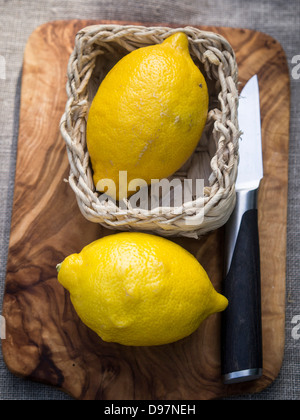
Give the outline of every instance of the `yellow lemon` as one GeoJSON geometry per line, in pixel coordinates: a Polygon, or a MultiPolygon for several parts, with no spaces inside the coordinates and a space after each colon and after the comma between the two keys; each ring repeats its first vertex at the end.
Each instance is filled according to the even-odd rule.
{"type": "Polygon", "coordinates": [[[141,346],[160,345],[176,341],[189,335],[197,329],[202,321],[212,314],[224,310],[228,304],[227,299],[215,290],[205,271],[194,256],[180,246],[169,240],[151,234],[130,232],[113,234],[95,241],[83,248],[80,253],[68,256],[58,267],[58,280],[70,293],[71,300],[76,311],[83,323],[96,332],[105,342],[116,342],[124,345],[141,346]]]}
{"type": "Polygon", "coordinates": [[[121,199],[134,193],[136,190],[126,192],[128,184],[139,178],[150,184],[152,179],[160,179],[168,177],[181,167],[193,152],[199,141],[206,121],[208,108],[208,91],[204,77],[190,56],[187,36],[180,31],[167,38],[163,43],[136,49],[124,57],[111,69],[102,82],[92,102],[88,117],[86,138],[93,171],[94,183],[99,191],[107,190],[101,180],[108,179],[113,181],[116,189],[114,198],[121,199]],[[119,193],[119,171],[127,171],[127,184],[119,193]]]}

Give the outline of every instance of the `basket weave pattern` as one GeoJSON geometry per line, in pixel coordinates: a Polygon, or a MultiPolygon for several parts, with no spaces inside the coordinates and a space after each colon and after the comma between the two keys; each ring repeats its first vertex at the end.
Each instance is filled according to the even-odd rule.
{"type": "Polygon", "coordinates": [[[69,183],[75,194],[81,212],[86,219],[112,229],[149,231],[165,236],[177,236],[198,237],[223,225],[229,217],[235,204],[235,184],[238,162],[238,142],[240,135],[237,116],[238,100],[237,82],[239,77],[234,53],[229,43],[220,35],[190,27],[181,28],[110,25],[94,25],[82,29],[76,36],[74,49],[69,59],[67,89],[68,100],[60,124],[61,133],[65,142],[70,166],[69,183]],[[207,81],[210,97],[209,111],[206,126],[195,152],[179,171],[170,178],[205,179],[204,196],[188,203],[183,203],[182,207],[160,207],[149,209],[133,207],[127,199],[120,205],[111,201],[101,201],[93,183],[91,166],[86,144],[86,125],[89,108],[99,85],[112,66],[123,56],[136,48],[159,43],[177,31],[183,31],[188,37],[191,57],[202,71],[207,81]]]}

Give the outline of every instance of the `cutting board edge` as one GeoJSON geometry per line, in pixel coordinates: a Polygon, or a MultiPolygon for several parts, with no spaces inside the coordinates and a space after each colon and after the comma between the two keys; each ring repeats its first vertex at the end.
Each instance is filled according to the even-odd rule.
{"type": "MultiPolygon", "coordinates": [[[[177,28],[187,26],[192,26],[192,25],[181,25],[179,26],[175,24],[154,24],[147,22],[140,22],[112,21],[84,20],[84,22],[93,22],[90,24],[98,24],[99,22],[107,24],[128,24],[148,26],[162,26],[173,27],[177,28]]],[[[54,24],[58,24],[62,22],[75,22],[79,23],[83,21],[79,19],[72,19],[70,20],[56,20],[44,23],[35,29],[29,37],[28,41],[30,41],[31,37],[40,31],[43,27],[54,24]]],[[[263,35],[275,40],[277,42],[272,36],[259,31],[251,30],[253,29],[237,28],[220,27],[214,26],[210,26],[210,28],[215,29],[223,29],[246,30],[250,32],[263,34],[263,35]]],[[[25,377],[16,372],[8,366],[9,370],[15,375],[21,377],[25,377]]],[[[208,26],[197,25],[193,25],[195,27],[200,28],[208,28],[208,26]]],[[[269,378],[272,382],[276,378],[280,370],[279,369],[274,379],[269,378]]],[[[26,54],[26,49],[25,47],[24,58],[26,54]]],[[[283,361],[284,354],[282,354],[282,359],[283,361]]],[[[68,394],[68,392],[62,389],[62,390],[68,394]]],[[[281,50],[285,53],[283,49],[281,50]]],[[[22,77],[23,80],[23,74],[22,77]]],[[[290,118],[290,113],[289,116],[290,118]]]]}

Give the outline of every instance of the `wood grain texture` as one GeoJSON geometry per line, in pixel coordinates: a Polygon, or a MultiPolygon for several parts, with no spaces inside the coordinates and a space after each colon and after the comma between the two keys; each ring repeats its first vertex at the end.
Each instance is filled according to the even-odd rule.
{"type": "MultiPolygon", "coordinates": [[[[206,27],[201,28],[222,34],[232,45],[237,55],[241,88],[252,75],[258,74],[260,87],[264,166],[264,175],[259,196],[259,220],[261,255],[264,370],[261,380],[248,383],[224,386],[220,378],[220,313],[208,318],[193,335],[173,344],[155,347],[129,347],[103,342],[79,320],[70,302],[68,293],[57,283],[55,266],[71,253],[80,251],[85,245],[99,237],[114,233],[85,220],[79,211],[74,194],[66,182],[69,169],[64,143],[59,132],[59,123],[66,101],[65,87],[67,62],[73,48],[75,35],[80,28],[96,22],[80,20],[50,22],[37,28],[28,41],[24,55],[18,149],[12,219],[3,310],[6,321],[6,340],[2,340],[3,355],[8,368],[18,376],[50,384],[79,399],[118,399],[206,400],[239,393],[258,392],[273,382],[281,368],[284,346],[286,229],[288,167],[289,111],[289,74],[284,52],[276,40],[262,33],[241,29],[206,27]]],[[[173,239],[195,255],[207,271],[216,289],[221,290],[223,255],[222,248],[223,228],[198,240],[173,239]]]]}

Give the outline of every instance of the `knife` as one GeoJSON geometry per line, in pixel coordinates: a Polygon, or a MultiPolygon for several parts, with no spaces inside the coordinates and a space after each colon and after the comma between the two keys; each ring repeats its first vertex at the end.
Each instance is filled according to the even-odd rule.
{"type": "Polygon", "coordinates": [[[239,147],[239,158],[238,173],[236,183],[236,206],[225,227],[225,259],[223,291],[229,302],[227,309],[222,313],[221,344],[221,366],[223,383],[228,384],[243,382],[258,379],[262,374],[262,342],[261,309],[260,262],[258,222],[257,198],[260,182],[263,177],[263,160],[262,156],[259,88],[257,74],[247,82],[240,95],[238,113],[239,125],[242,132],[239,147]]]}

